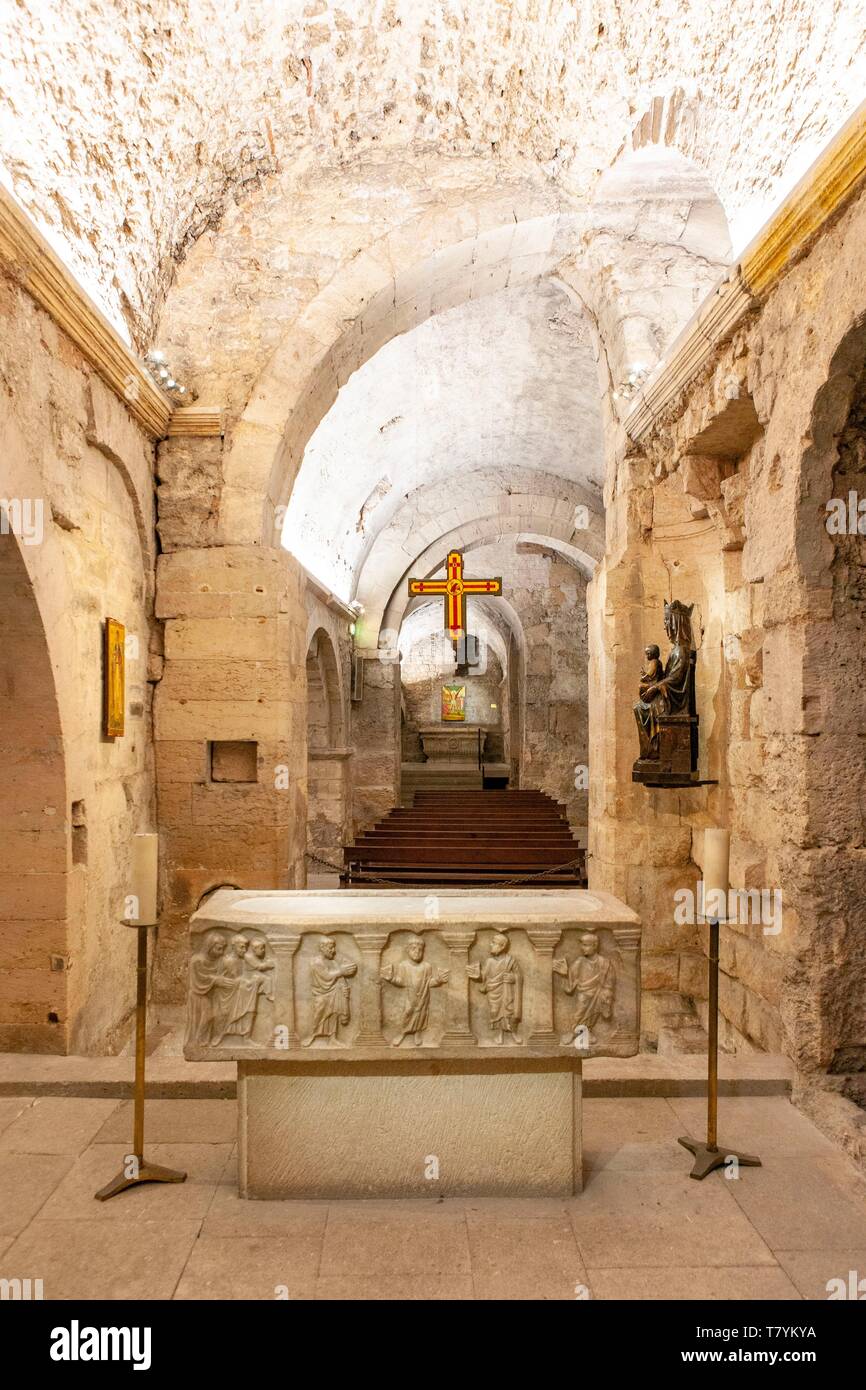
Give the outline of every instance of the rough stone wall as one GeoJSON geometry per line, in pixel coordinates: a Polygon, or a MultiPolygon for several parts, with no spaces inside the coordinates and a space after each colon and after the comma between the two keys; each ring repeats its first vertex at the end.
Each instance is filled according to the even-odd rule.
{"type": "Polygon", "coordinates": [[[483,658],[483,670],[470,669],[467,675],[457,678],[454,674],[456,663],[452,660],[445,660],[439,633],[435,633],[426,638],[420,638],[404,655],[401,674],[407,726],[416,731],[422,727],[439,724],[441,719],[441,689],[443,684],[454,681],[466,685],[465,722],[488,729],[488,759],[498,748],[500,757],[502,746],[502,669],[495,653],[486,646],[483,658]]]}
{"type": "MultiPolygon", "coordinates": [[[[782,923],[741,920],[723,927],[721,1005],[728,1045],[784,1050],[797,1061],[803,1098],[859,1153],[856,1127],[815,1100],[808,1078],[822,1078],[838,1052],[862,1036],[864,918],[862,538],[831,538],[826,526],[829,499],[863,487],[862,420],[857,392],[866,359],[866,199],[860,198],[821,238],[654,428],[640,449],[624,447],[612,457],[607,489],[608,555],[590,590],[592,763],[590,881],[620,894],[644,917],[644,990],[679,991],[703,1003],[705,967],[700,954],[701,928],[674,921],[674,893],[699,877],[706,825],[731,826],[733,887],[782,891],[782,923]],[[719,777],[719,785],[681,793],[631,786],[629,769],[638,749],[632,711],[643,644],[662,640],[662,602],[671,593],[699,606],[703,636],[698,662],[702,776],[719,777]]],[[[659,1021],[651,993],[644,1011],[651,1034],[659,1021]]]]}
{"type": "Polygon", "coordinates": [[[756,225],[786,175],[792,126],[804,147],[823,139],[861,96],[857,65],[865,15],[860,0],[798,0],[773,10],[755,2],[623,7],[613,0],[575,6],[566,0],[530,5],[481,0],[471,5],[398,0],[359,0],[351,6],[319,0],[253,0],[236,7],[213,0],[74,0],[63,5],[21,0],[4,14],[3,157],[17,195],[64,247],[78,276],[93,285],[108,314],[144,341],[176,261],[217,223],[233,200],[276,168],[299,172],[374,154],[411,150],[423,161],[434,149],[485,157],[500,168],[519,158],[534,165],[579,205],[656,98],[689,89],[670,137],[707,168],[726,206],[756,225]]]}
{"type": "Polygon", "coordinates": [[[401,747],[401,701],[400,662],[397,656],[382,652],[374,656],[366,654],[360,657],[364,664],[362,699],[351,704],[352,777],[352,827],[354,833],[371,826],[399,803],[401,747]]]}
{"type": "Polygon", "coordinates": [[[587,843],[587,780],[577,772],[588,765],[587,688],[588,650],[587,639],[586,580],[578,570],[550,551],[545,554],[520,556],[512,580],[513,601],[524,625],[525,651],[520,786],[541,789],[565,806],[570,822],[582,845],[587,843]]]}
{"type": "Polygon", "coordinates": [[[155,696],[154,719],[164,912],[161,920],[156,965],[156,998],[176,1003],[185,989],[188,919],[206,893],[219,885],[303,887],[306,832],[306,617],[303,573],[286,551],[249,547],[212,547],[162,553],[158,563],[156,612],[165,625],[165,667],[155,696]]]}
{"type": "Polygon", "coordinates": [[[153,629],[153,450],[148,440],[51,320],[17,286],[0,278],[0,499],[41,505],[41,525],[28,540],[0,534],[0,623],[0,724],[6,770],[0,795],[0,913],[4,914],[0,966],[0,1046],[31,1050],[109,1052],[122,1043],[135,994],[135,934],[121,925],[128,893],[131,836],[155,828],[151,726],[151,682],[158,674],[158,638],[153,629]],[[126,733],[113,741],[103,738],[102,630],[107,615],[124,622],[128,635],[126,733]]]}

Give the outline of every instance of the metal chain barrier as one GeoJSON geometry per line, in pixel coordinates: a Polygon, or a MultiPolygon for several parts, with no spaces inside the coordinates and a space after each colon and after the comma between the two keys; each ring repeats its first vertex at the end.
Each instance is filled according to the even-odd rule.
{"type": "MultiPolygon", "coordinates": [[[[574,859],[532,874],[517,875],[506,880],[493,880],[481,881],[473,886],[477,887],[493,887],[506,888],[546,878],[557,873],[574,868],[583,863],[583,855],[574,859]]],[[[367,870],[363,872],[365,880],[398,889],[404,889],[408,885],[403,881],[394,881],[367,870]]],[[[310,851],[306,851],[306,858],[321,865],[342,878],[344,871],[343,866],[337,866],[310,851]]]]}

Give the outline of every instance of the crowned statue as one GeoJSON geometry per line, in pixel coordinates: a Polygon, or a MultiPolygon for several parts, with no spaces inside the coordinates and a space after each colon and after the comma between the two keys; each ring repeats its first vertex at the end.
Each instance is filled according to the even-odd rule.
{"type": "Polygon", "coordinates": [[[633,768],[633,780],[658,785],[687,785],[697,781],[698,721],[695,699],[695,655],[691,618],[694,605],[687,606],[676,599],[664,605],[664,626],[671,648],[663,666],[660,660],[658,647],[652,644],[645,649],[646,660],[641,674],[638,700],[634,707],[641,753],[633,768]]]}

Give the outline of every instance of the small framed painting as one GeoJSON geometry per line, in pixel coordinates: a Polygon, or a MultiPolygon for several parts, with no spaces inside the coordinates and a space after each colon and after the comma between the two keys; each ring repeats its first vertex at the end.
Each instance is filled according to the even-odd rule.
{"type": "Polygon", "coordinates": [[[104,731],[107,738],[123,737],[125,726],[125,625],[112,618],[107,618],[105,622],[104,641],[104,664],[105,680],[104,703],[104,731]]]}
{"type": "Polygon", "coordinates": [[[441,719],[446,722],[465,721],[465,708],[466,688],[465,684],[449,684],[442,687],[441,719]]]}

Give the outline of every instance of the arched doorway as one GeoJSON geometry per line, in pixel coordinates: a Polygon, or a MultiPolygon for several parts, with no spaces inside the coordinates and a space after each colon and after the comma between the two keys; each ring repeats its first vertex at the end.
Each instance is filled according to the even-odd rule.
{"type": "MultiPolygon", "coordinates": [[[[16,1051],[65,1052],[67,1027],[67,919],[68,843],[64,749],[54,678],[43,621],[14,526],[5,508],[0,508],[0,755],[3,767],[0,794],[0,1048],[16,1051]]],[[[81,826],[74,834],[87,834],[81,826]]]]}
{"type": "Polygon", "coordinates": [[[323,627],[313,633],[306,656],[307,717],[307,880],[328,873],[327,865],[339,865],[346,829],[346,790],[348,751],[346,747],[341,678],[333,641],[323,627]]]}
{"type": "Polygon", "coordinates": [[[862,317],[840,342],[830,363],[827,379],[815,400],[800,482],[797,551],[810,613],[799,634],[792,626],[790,650],[802,652],[803,814],[809,831],[792,874],[792,898],[803,932],[799,977],[785,1004],[787,1030],[801,1070],[833,1073],[836,1087],[861,1105],[866,1104],[866,863],[866,821],[864,815],[866,712],[866,549],[866,318],[862,317]]]}

